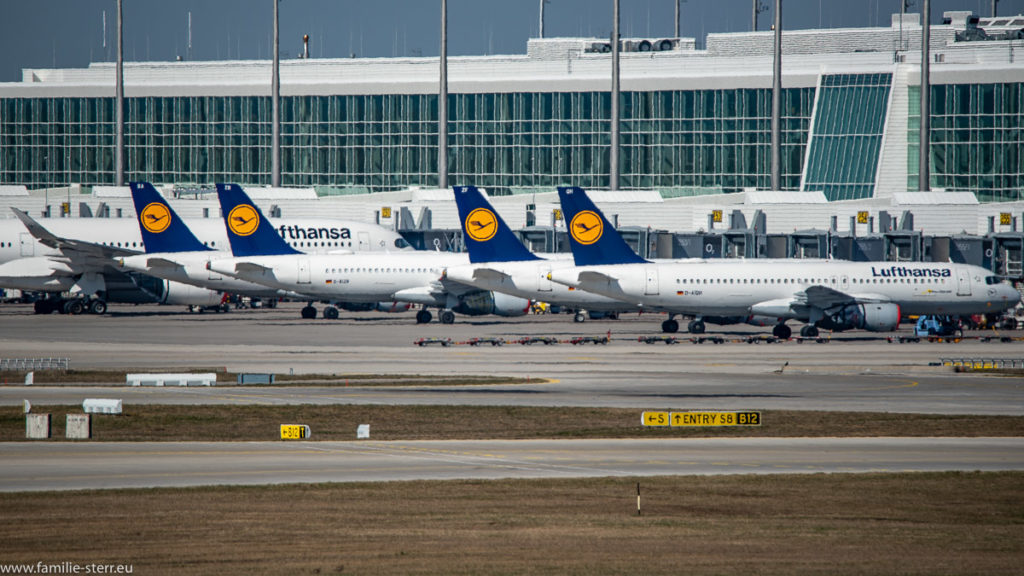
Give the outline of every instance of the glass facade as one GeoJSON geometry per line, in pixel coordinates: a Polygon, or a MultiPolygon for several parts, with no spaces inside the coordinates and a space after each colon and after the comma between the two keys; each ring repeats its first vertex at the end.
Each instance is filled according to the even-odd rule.
{"type": "MultiPolygon", "coordinates": [[[[610,95],[604,91],[555,93],[455,94],[449,96],[449,181],[455,183],[471,183],[493,189],[568,184],[607,189],[609,169],[610,95]]],[[[622,189],[706,187],[730,191],[770,185],[770,91],[765,88],[722,90],[629,92],[622,93],[621,165],[622,189]]],[[[362,186],[376,191],[415,185],[437,185],[437,95],[385,95],[282,97],[282,184],[289,186],[362,186]]],[[[158,182],[205,183],[223,181],[268,185],[270,178],[270,100],[265,97],[148,97],[126,99],[126,178],[158,182]]],[[[25,184],[31,188],[79,183],[90,185],[113,183],[114,100],[87,98],[0,99],[0,184],[25,184]]],[[[814,97],[813,87],[783,90],[782,149],[783,188],[798,189],[814,97]]]]}
{"type": "Polygon", "coordinates": [[[822,76],[804,186],[805,190],[821,190],[829,200],[844,200],[868,198],[873,196],[892,78],[892,74],[867,74],[847,75],[822,76]]]}
{"type": "MultiPolygon", "coordinates": [[[[1024,83],[997,83],[993,84],[959,84],[931,85],[931,112],[930,186],[934,188],[973,191],[981,202],[1016,201],[1024,199],[1024,83]]],[[[919,170],[920,86],[911,86],[909,112],[908,189],[917,191],[919,170]]]]}

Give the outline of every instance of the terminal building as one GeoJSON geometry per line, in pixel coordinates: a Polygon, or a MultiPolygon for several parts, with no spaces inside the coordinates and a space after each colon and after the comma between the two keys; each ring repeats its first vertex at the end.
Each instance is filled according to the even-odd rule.
{"type": "MultiPolygon", "coordinates": [[[[624,40],[621,61],[621,179],[617,191],[604,193],[602,206],[625,228],[743,237],[744,247],[717,251],[740,256],[778,255],[766,235],[818,230],[828,234],[824,250],[831,252],[835,235],[928,234],[1020,237],[1024,218],[1024,17],[979,18],[969,12],[946,12],[943,23],[930,28],[930,193],[918,193],[921,27],[919,14],[894,15],[889,27],[783,31],[781,190],[770,191],[770,137],[773,31],[711,34],[704,38],[636,38],[624,40]]],[[[263,191],[266,208],[292,216],[323,211],[326,203],[365,218],[411,230],[458,228],[453,203],[437,191],[438,58],[293,59],[281,62],[282,184],[306,191],[263,191]]],[[[593,191],[609,191],[611,48],[606,38],[529,39],[526,54],[449,58],[449,183],[482,186],[509,208],[502,213],[517,228],[551,228],[541,248],[559,249],[555,185],[577,185],[593,191]]],[[[125,64],[125,178],[176,186],[183,215],[217,217],[216,200],[195,191],[223,181],[263,187],[270,183],[271,61],[139,62],[125,64]]],[[[55,217],[66,202],[70,215],[129,216],[133,210],[123,191],[107,189],[114,181],[114,63],[95,63],[84,69],[25,69],[21,82],[0,84],[0,200],[55,217]]],[[[916,249],[897,250],[898,258],[929,257],[922,240],[916,249]]],[[[690,254],[676,246],[653,244],[660,256],[690,254]]],[[[787,238],[783,255],[796,255],[802,242],[787,238]]]]}

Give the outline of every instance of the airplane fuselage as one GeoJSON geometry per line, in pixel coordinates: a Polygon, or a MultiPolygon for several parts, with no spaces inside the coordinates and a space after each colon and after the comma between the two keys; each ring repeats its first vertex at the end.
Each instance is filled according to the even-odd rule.
{"type": "Polygon", "coordinates": [[[927,314],[948,314],[959,315],[999,312],[1015,306],[1020,300],[1019,293],[983,268],[961,264],[909,262],[899,263],[873,262],[776,260],[706,260],[677,264],[632,264],[582,267],[563,274],[553,272],[552,278],[581,288],[648,307],[656,307],[682,314],[733,316],[748,314],[803,319],[801,296],[811,287],[821,287],[850,296],[849,301],[887,302],[897,305],[904,315],[927,314]]]}

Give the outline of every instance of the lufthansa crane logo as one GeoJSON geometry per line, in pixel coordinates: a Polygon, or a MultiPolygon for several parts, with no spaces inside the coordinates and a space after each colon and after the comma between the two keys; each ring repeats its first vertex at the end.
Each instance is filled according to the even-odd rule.
{"type": "Polygon", "coordinates": [[[470,212],[465,221],[464,226],[467,235],[474,240],[480,242],[484,242],[489,240],[494,237],[497,231],[497,218],[491,210],[484,208],[479,208],[470,212]]]}
{"type": "Polygon", "coordinates": [[[232,209],[229,214],[227,220],[227,224],[231,232],[239,236],[248,236],[254,233],[259,225],[259,214],[253,206],[246,204],[241,204],[232,209]]]}
{"type": "Polygon", "coordinates": [[[592,244],[601,238],[603,231],[603,223],[601,217],[593,211],[586,210],[578,213],[571,221],[569,231],[573,238],[579,243],[583,245],[588,245],[592,244]]]}
{"type": "Polygon", "coordinates": [[[158,234],[167,229],[170,224],[171,218],[169,208],[164,204],[160,202],[153,202],[144,207],[139,217],[140,222],[144,229],[151,233],[158,234]]]}

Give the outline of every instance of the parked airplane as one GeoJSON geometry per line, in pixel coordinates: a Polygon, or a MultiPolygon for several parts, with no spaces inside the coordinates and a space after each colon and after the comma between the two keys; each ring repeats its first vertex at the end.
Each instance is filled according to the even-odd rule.
{"type": "MultiPolygon", "coordinates": [[[[530,305],[528,300],[488,292],[442,278],[445,268],[468,263],[466,254],[418,251],[404,251],[380,254],[318,255],[301,254],[281,242],[258,209],[237,185],[218,184],[218,194],[234,258],[210,262],[210,270],[274,288],[310,294],[329,301],[386,306],[393,302],[404,302],[439,308],[441,323],[453,323],[455,311],[469,315],[488,314],[515,316],[524,314],[530,305]]],[[[417,323],[425,323],[432,319],[431,313],[424,308],[417,313],[417,323]]],[[[303,309],[303,317],[314,318],[317,311],[310,305],[303,309]]],[[[338,313],[334,305],[323,310],[326,317],[336,317],[338,313]]]]}
{"type": "Polygon", "coordinates": [[[445,278],[489,290],[575,309],[574,322],[584,322],[588,310],[617,312],[638,310],[638,306],[552,282],[547,276],[552,270],[575,266],[569,254],[541,258],[527,250],[480,191],[474,186],[455,186],[454,193],[470,261],[470,265],[449,267],[445,278]]]}
{"type": "MultiPolygon", "coordinates": [[[[23,212],[18,219],[0,219],[0,287],[51,293],[50,297],[35,304],[38,313],[55,311],[104,313],[108,302],[176,304],[194,306],[218,305],[223,295],[187,284],[126,270],[118,265],[117,259],[135,257],[143,251],[144,245],[138,222],[127,218],[76,218],[48,219],[44,227],[23,212]],[[58,296],[71,291],[70,298],[58,296]]],[[[290,219],[277,221],[274,228],[286,244],[311,252],[375,251],[408,248],[408,243],[398,234],[380,227],[344,221],[320,219],[290,219]]],[[[199,218],[188,225],[204,247],[214,248],[229,246],[222,221],[199,218]]],[[[160,214],[151,214],[158,224],[160,214]]]]}
{"type": "Polygon", "coordinates": [[[49,293],[49,297],[35,303],[35,313],[61,312],[75,314],[86,312],[103,315],[107,310],[107,303],[156,303],[195,306],[211,306],[220,303],[222,296],[219,292],[118,270],[114,258],[136,254],[141,247],[141,242],[132,238],[138,238],[137,227],[134,236],[125,230],[127,224],[135,227],[131,221],[75,222],[62,226],[67,236],[55,234],[20,210],[13,208],[22,231],[18,232],[6,220],[1,226],[0,238],[18,237],[17,245],[9,240],[1,240],[4,263],[0,265],[0,287],[49,293]],[[70,293],[69,298],[60,295],[66,292],[70,293]],[[76,239],[89,237],[91,241],[76,239]]]}
{"type": "Polygon", "coordinates": [[[558,188],[578,268],[551,271],[551,280],[647,307],[652,306],[697,317],[758,315],[779,318],[772,334],[787,339],[792,331],[785,323],[789,318],[805,322],[801,336],[817,337],[819,328],[831,330],[864,329],[871,331],[890,331],[896,329],[902,315],[940,314],[959,315],[997,313],[1016,306],[1021,297],[1017,291],[984,268],[964,264],[913,262],[894,263],[788,259],[782,260],[708,260],[678,263],[651,263],[637,257],[622,258],[619,236],[581,188],[558,188]]]}
{"type": "MultiPolygon", "coordinates": [[[[226,243],[222,243],[224,250],[216,250],[198,239],[151,184],[144,182],[132,182],[130,188],[146,253],[119,258],[118,262],[122,268],[145,273],[157,277],[234,294],[271,299],[270,303],[282,296],[301,298],[305,296],[216,273],[208,268],[209,261],[233,257],[226,243]]],[[[344,242],[355,236],[364,238],[363,247],[389,246],[404,247],[406,242],[398,234],[378,226],[346,221],[309,221],[279,220],[274,228],[279,233],[284,230],[325,231],[314,234],[329,241],[333,235],[335,240],[344,242]]],[[[309,246],[308,248],[335,253],[352,253],[351,246],[309,246]]],[[[307,237],[313,236],[313,232],[307,232],[307,237]]]]}

